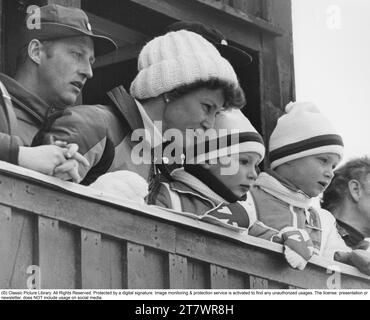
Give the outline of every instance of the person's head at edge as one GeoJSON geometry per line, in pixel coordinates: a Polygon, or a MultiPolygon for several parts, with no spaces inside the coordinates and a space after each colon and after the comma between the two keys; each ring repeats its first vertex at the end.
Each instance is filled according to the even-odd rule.
{"type": "Polygon", "coordinates": [[[370,159],[367,155],[363,157],[352,159],[347,162],[336,170],[331,183],[323,194],[322,207],[334,214],[338,219],[348,224],[368,237],[370,236],[370,159]]]}
{"type": "Polygon", "coordinates": [[[61,108],[74,104],[87,80],[93,76],[92,66],[96,56],[108,53],[116,49],[116,44],[110,39],[93,33],[86,14],[81,9],[56,5],[48,5],[36,8],[28,14],[20,31],[20,39],[16,65],[15,79],[29,91],[43,100],[50,106],[61,108]],[[40,26],[28,26],[34,15],[39,15],[40,26]]]}

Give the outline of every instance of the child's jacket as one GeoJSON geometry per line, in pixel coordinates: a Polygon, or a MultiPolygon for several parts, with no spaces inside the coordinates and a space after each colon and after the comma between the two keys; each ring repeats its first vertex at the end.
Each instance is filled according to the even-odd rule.
{"type": "Polygon", "coordinates": [[[306,230],[309,234],[314,244],[316,254],[332,259],[336,251],[352,251],[346,245],[338,233],[336,227],[335,218],[330,212],[321,208],[314,208],[312,204],[312,199],[285,180],[274,172],[267,173],[265,172],[260,174],[250,192],[252,196],[256,212],[257,219],[268,228],[279,231],[285,227],[290,226],[306,230]]]}

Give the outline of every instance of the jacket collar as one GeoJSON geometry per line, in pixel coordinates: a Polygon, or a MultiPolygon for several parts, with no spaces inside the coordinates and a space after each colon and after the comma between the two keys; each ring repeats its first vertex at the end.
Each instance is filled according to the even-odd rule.
{"type": "Polygon", "coordinates": [[[0,73],[0,81],[2,81],[7,89],[10,95],[13,102],[21,107],[25,111],[29,113],[39,121],[42,122],[46,119],[49,108],[46,102],[37,96],[26,90],[20,83],[15,80],[4,74],[0,73]]]}
{"type": "Polygon", "coordinates": [[[172,177],[175,181],[170,182],[170,186],[171,186],[173,190],[184,193],[188,193],[209,201],[215,206],[216,206],[222,203],[226,203],[228,202],[216,193],[200,180],[198,178],[187,172],[183,168],[179,168],[174,170],[171,174],[172,177]]]}
{"type": "Polygon", "coordinates": [[[209,171],[200,165],[185,165],[184,170],[194,176],[205,184],[215,193],[230,203],[236,202],[241,199],[234,195],[230,189],[220,180],[209,171]]]}
{"type": "Polygon", "coordinates": [[[365,239],[364,235],[360,232],[351,226],[344,222],[338,219],[336,219],[338,232],[344,240],[348,246],[353,247],[357,245],[359,243],[365,239]]]}
{"type": "Polygon", "coordinates": [[[266,192],[287,203],[296,207],[302,208],[306,210],[312,207],[312,199],[307,195],[303,192],[298,189],[288,181],[276,173],[277,172],[268,171],[260,173],[253,187],[258,187],[262,189],[266,192]]]}
{"type": "Polygon", "coordinates": [[[113,102],[114,104],[127,121],[133,131],[140,128],[144,128],[144,125],[142,117],[137,104],[134,98],[129,95],[123,86],[119,86],[107,92],[107,94],[113,102]]]}

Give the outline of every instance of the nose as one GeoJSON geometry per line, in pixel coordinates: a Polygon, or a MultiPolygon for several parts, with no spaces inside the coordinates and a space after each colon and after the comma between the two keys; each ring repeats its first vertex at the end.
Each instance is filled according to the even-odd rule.
{"type": "Polygon", "coordinates": [[[255,167],[251,168],[251,169],[247,171],[247,177],[250,181],[251,180],[255,181],[257,178],[258,174],[255,167]]]}
{"type": "Polygon", "coordinates": [[[212,114],[208,114],[206,118],[201,122],[202,126],[206,129],[214,128],[215,122],[216,113],[210,113],[212,114]]]}
{"type": "Polygon", "coordinates": [[[333,178],[334,174],[334,170],[330,167],[331,168],[327,168],[324,174],[326,178],[329,178],[331,180],[333,178]]]}
{"type": "Polygon", "coordinates": [[[84,77],[88,79],[92,78],[93,74],[92,66],[90,62],[91,61],[84,61],[81,66],[80,69],[80,74],[84,75],[84,77]]]}

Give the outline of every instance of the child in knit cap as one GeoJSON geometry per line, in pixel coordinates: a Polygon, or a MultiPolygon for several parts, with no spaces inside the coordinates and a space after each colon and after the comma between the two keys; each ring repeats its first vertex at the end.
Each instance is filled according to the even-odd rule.
{"type": "MultiPolygon", "coordinates": [[[[304,230],[308,233],[313,244],[313,252],[318,255],[355,265],[365,273],[370,273],[369,268],[362,267],[369,258],[361,252],[352,251],[344,242],[338,234],[335,223],[335,219],[330,212],[320,208],[314,208],[312,200],[323,192],[330,183],[333,176],[333,171],[343,157],[343,141],[331,124],[319,111],[314,104],[307,102],[302,103],[289,103],[286,108],[287,113],[280,118],[270,138],[269,149],[269,158],[271,162],[271,170],[260,174],[250,192],[254,204],[253,209],[258,219],[264,226],[272,231],[277,231],[281,234],[294,228],[304,230]]],[[[287,259],[291,259],[291,265],[302,270],[311,255],[291,253],[290,247],[285,246],[287,259]]],[[[291,240],[302,238],[294,236],[291,240]]]]}
{"type": "MultiPolygon", "coordinates": [[[[149,195],[148,203],[180,211],[201,215],[212,209],[225,204],[233,203],[244,197],[257,177],[256,167],[263,159],[265,152],[265,148],[261,137],[240,110],[236,109],[222,112],[216,117],[214,135],[207,139],[195,138],[186,152],[186,159],[184,167],[173,171],[169,180],[162,176],[149,195]]],[[[243,227],[248,226],[248,222],[239,221],[239,225],[243,227]]]]}

